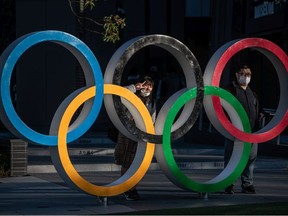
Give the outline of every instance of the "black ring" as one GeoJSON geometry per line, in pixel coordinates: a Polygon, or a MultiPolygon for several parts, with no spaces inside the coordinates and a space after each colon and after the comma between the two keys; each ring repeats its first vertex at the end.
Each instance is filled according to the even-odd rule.
{"type": "MultiPolygon", "coordinates": [[[[192,88],[197,86],[197,95],[193,109],[193,110],[185,123],[177,129],[171,133],[171,140],[174,141],[186,134],[192,127],[196,121],[202,108],[204,93],[202,72],[199,63],[191,51],[181,42],[171,37],[164,35],[150,35],[136,38],[129,42],[129,41],[117,50],[114,55],[121,55],[120,58],[116,59],[112,57],[106,69],[105,76],[108,71],[107,70],[111,70],[111,64],[116,65],[111,82],[116,85],[120,85],[124,69],[130,58],[139,50],[147,46],[154,45],[164,49],[171,53],[179,62],[183,70],[185,75],[187,88],[192,88]],[[195,81],[191,83],[186,79],[195,81]],[[122,49],[126,48],[124,52],[122,49]],[[121,48],[123,53],[121,54],[121,48]]],[[[113,96],[113,102],[118,116],[121,122],[131,135],[139,140],[158,144],[162,143],[162,135],[156,135],[147,133],[141,130],[127,118],[124,105],[122,103],[119,97],[113,96]]],[[[107,83],[107,79],[104,78],[104,82],[107,83]]],[[[167,104],[165,103],[163,107],[167,104]]]]}

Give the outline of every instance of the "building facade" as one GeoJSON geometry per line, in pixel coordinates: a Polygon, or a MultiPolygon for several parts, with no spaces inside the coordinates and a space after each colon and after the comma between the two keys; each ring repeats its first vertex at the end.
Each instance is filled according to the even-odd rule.
{"type": "MultiPolygon", "coordinates": [[[[266,39],[276,44],[288,54],[287,40],[288,42],[288,4],[286,0],[240,0],[228,1],[211,1],[212,7],[212,18],[213,22],[212,26],[211,41],[212,46],[210,51],[213,53],[222,45],[234,39],[249,38],[253,37],[266,39]]],[[[279,85],[279,80],[274,67],[270,61],[261,53],[252,48],[241,51],[228,63],[226,74],[223,78],[223,83],[226,83],[234,77],[234,66],[243,63],[248,64],[251,68],[253,73],[251,85],[257,93],[261,103],[261,107],[265,109],[271,117],[267,116],[267,121],[272,118],[278,106],[280,92],[279,85]]]]}
{"type": "MultiPolygon", "coordinates": [[[[31,32],[51,29],[65,31],[83,40],[92,50],[100,63],[103,73],[110,58],[120,45],[132,38],[142,35],[153,34],[162,34],[169,35],[181,41],[188,46],[198,60],[203,71],[213,53],[224,44],[236,38],[259,37],[267,39],[277,44],[287,53],[288,49],[287,43],[288,35],[288,8],[286,0],[223,0],[219,1],[203,0],[153,0],[143,0],[131,1],[119,0],[97,1],[93,13],[88,11],[86,15],[91,15],[93,19],[98,20],[108,15],[117,13],[126,19],[127,26],[121,33],[121,41],[114,44],[103,42],[101,35],[92,33],[86,30],[96,28],[85,20],[80,25],[72,12],[68,0],[14,0],[11,9],[16,18],[9,21],[15,24],[14,32],[10,29],[15,38],[10,35],[11,40],[31,32]]],[[[44,43],[36,46],[26,52],[17,63],[13,77],[13,87],[11,91],[15,101],[16,110],[23,121],[40,132],[47,133],[54,114],[61,102],[72,92],[85,84],[81,67],[74,57],[66,50],[53,43],[44,43]]],[[[235,56],[227,66],[221,82],[225,84],[234,77],[233,67],[237,64],[244,62],[250,65],[253,71],[253,86],[258,94],[264,108],[275,110],[278,104],[279,94],[278,78],[272,64],[261,54],[252,49],[243,51],[235,56]]],[[[172,68],[181,73],[181,69],[175,59],[167,52],[158,47],[147,47],[133,56],[124,71],[123,85],[126,78],[133,73],[145,74],[150,73],[153,66],[159,71],[154,75],[157,82],[172,68]]],[[[91,131],[100,130],[106,130],[110,123],[104,105],[100,115],[91,131]]],[[[1,48],[3,52],[4,43],[1,48]]]]}

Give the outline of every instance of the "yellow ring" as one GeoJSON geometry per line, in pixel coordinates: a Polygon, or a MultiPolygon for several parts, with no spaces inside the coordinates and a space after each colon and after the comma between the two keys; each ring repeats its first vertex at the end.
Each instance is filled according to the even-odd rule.
{"type": "MultiPolygon", "coordinates": [[[[89,88],[81,93],[70,103],[65,112],[61,120],[58,133],[58,149],[60,160],[65,171],[67,175],[74,184],[80,189],[89,194],[99,196],[112,196],[120,194],[130,189],[134,186],[143,178],[149,167],[153,158],[155,145],[151,143],[147,143],[146,151],[143,160],[141,164],[136,172],[131,174],[130,178],[123,182],[116,181],[108,185],[102,186],[98,186],[91,183],[82,178],[72,164],[69,155],[67,147],[67,135],[68,129],[71,119],[78,108],[86,101],[91,98],[95,96],[96,91],[95,86],[89,88]]],[[[140,99],[133,93],[127,89],[123,87],[116,85],[108,84],[104,84],[104,94],[114,94],[122,97],[131,102],[140,112],[146,128],[147,133],[155,134],[153,123],[149,112],[146,107],[140,99]]]]}

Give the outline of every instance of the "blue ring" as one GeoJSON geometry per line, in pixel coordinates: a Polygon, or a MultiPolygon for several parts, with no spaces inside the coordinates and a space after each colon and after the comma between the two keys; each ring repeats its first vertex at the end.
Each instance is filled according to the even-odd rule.
{"type": "Polygon", "coordinates": [[[102,72],[99,64],[93,53],[86,44],[77,38],[67,33],[59,31],[41,31],[22,36],[12,43],[3,53],[0,58],[0,83],[1,87],[0,114],[1,119],[8,129],[25,139],[34,143],[50,146],[56,146],[58,137],[39,133],[30,128],[20,119],[13,106],[10,93],[10,82],[13,70],[18,60],[26,50],[36,44],[47,41],[58,43],[70,51],[75,57],[85,61],[89,66],[92,72],[93,80],[89,83],[88,87],[95,85],[97,94],[94,99],[93,104],[89,113],[83,122],[76,128],[68,133],[67,141],[70,142],[78,138],[86,132],[92,125],[95,121],[100,111],[103,102],[104,92],[104,88],[102,72]]]}

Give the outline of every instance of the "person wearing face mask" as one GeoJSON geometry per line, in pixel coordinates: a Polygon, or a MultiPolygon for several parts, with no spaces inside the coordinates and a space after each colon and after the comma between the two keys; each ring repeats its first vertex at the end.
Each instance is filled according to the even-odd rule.
{"type": "MultiPolygon", "coordinates": [[[[227,89],[229,91],[237,98],[242,105],[246,112],[250,121],[251,128],[252,132],[258,129],[258,122],[261,116],[259,113],[259,104],[258,99],[255,93],[251,89],[249,85],[251,79],[252,73],[250,68],[246,64],[238,69],[235,75],[236,77],[236,81],[233,81],[231,87],[227,89]]],[[[253,183],[253,177],[254,167],[257,156],[258,147],[257,143],[252,143],[252,147],[248,162],[244,170],[241,175],[241,185],[243,193],[248,193],[255,194],[256,192],[253,183]]],[[[225,168],[230,159],[233,149],[233,141],[226,139],[225,140],[224,164],[225,168]]],[[[225,193],[232,194],[234,193],[234,183],[225,189],[225,193]]]]}
{"type": "MultiPolygon", "coordinates": [[[[129,168],[133,161],[136,153],[137,147],[137,142],[134,141],[128,138],[119,132],[114,154],[115,158],[115,164],[121,165],[121,176],[124,175],[129,168]]],[[[156,115],[156,103],[153,97],[153,93],[154,81],[146,75],[142,81],[135,84],[132,84],[125,87],[137,95],[142,101],[146,106],[152,118],[153,123],[155,123],[156,115]]],[[[136,186],[123,194],[127,200],[136,200],[141,199],[137,191],[136,186]]],[[[126,116],[133,122],[133,118],[129,111],[126,108],[126,116]]]]}

